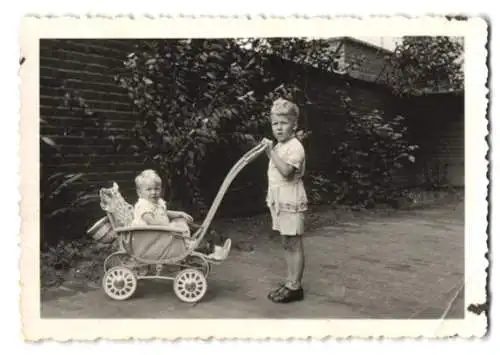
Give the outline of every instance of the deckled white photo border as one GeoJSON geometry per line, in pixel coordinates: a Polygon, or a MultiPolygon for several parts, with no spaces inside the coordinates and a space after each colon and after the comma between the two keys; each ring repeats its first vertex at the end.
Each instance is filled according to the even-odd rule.
{"type": "Polygon", "coordinates": [[[487,210],[487,118],[487,22],[480,18],[472,18],[467,21],[450,21],[442,17],[423,17],[307,18],[291,17],[287,18],[257,17],[196,18],[157,16],[112,16],[92,17],[83,15],[53,18],[31,16],[23,19],[20,31],[20,56],[26,59],[19,72],[21,80],[21,144],[20,148],[21,170],[21,260],[20,265],[22,290],[20,303],[23,331],[26,340],[54,339],[60,341],[106,339],[291,339],[358,338],[381,337],[387,338],[418,337],[432,338],[453,336],[468,337],[483,336],[487,330],[486,314],[477,315],[466,310],[464,320],[306,320],[286,319],[282,320],[264,319],[184,319],[144,320],[124,319],[106,320],[41,319],[40,312],[39,234],[39,70],[39,38],[116,38],[189,37],[308,36],[312,37],[359,36],[447,35],[465,36],[465,144],[466,187],[465,194],[466,224],[465,235],[465,305],[485,303],[486,297],[487,210]]]}

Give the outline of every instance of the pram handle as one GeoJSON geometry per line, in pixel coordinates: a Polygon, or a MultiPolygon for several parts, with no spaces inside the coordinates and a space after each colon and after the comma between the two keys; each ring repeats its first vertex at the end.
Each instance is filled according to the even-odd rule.
{"type": "Polygon", "coordinates": [[[236,162],[226,176],[220,187],[218,192],[200,228],[195,232],[194,236],[197,240],[201,240],[204,236],[216,213],[224,196],[234,179],[245,166],[257,158],[261,154],[266,150],[266,144],[261,142],[246,153],[236,162]]]}

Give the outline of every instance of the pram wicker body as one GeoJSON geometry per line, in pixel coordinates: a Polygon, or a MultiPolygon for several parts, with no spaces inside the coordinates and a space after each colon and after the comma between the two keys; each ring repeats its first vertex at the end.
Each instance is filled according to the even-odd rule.
{"type": "Polygon", "coordinates": [[[100,189],[101,207],[107,214],[87,231],[93,238],[102,242],[118,242],[118,250],[107,257],[104,263],[104,274],[102,282],[102,286],[106,294],[114,300],[126,300],[134,294],[137,288],[138,280],[145,279],[158,279],[173,280],[173,288],[177,297],[184,302],[193,303],[200,301],[208,290],[207,278],[211,270],[212,265],[222,263],[223,259],[215,259],[204,253],[196,251],[204,237],[227,190],[234,179],[245,166],[259,156],[265,149],[265,144],[259,144],[239,159],[226,176],[200,228],[191,235],[187,223],[182,220],[174,221],[174,226],[132,226],[133,208],[120,194],[118,185],[114,183],[112,188],[100,189]]]}

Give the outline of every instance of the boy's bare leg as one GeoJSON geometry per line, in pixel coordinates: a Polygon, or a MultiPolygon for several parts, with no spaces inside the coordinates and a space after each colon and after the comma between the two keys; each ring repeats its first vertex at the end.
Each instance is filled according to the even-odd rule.
{"type": "Polygon", "coordinates": [[[305,260],[302,237],[300,236],[286,236],[284,241],[285,257],[287,268],[288,275],[287,280],[288,280],[287,285],[290,289],[297,289],[301,288],[301,284],[304,270],[305,260]]]}
{"type": "Polygon", "coordinates": [[[301,284],[304,270],[305,260],[302,238],[301,236],[283,236],[283,243],[285,260],[287,268],[287,281],[284,286],[270,293],[267,297],[272,301],[278,303],[285,303],[302,300],[303,298],[303,290],[301,284]]]}

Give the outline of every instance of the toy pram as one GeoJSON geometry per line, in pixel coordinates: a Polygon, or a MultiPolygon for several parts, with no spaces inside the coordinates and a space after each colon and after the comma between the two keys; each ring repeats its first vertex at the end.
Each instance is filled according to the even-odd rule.
{"type": "Polygon", "coordinates": [[[118,244],[118,250],[107,257],[104,263],[104,275],[102,281],[102,286],[106,294],[114,300],[125,300],[131,297],[137,289],[138,280],[145,279],[156,279],[173,280],[173,287],[175,295],[183,302],[192,303],[199,302],[205,294],[208,288],[207,279],[213,265],[220,264],[224,259],[216,259],[196,250],[202,241],[227,190],[234,179],[245,166],[259,156],[265,149],[265,144],[259,144],[249,151],[236,162],[225,178],[200,228],[191,235],[187,224],[177,223],[181,228],[173,228],[169,226],[130,226],[133,215],[133,208],[120,194],[118,185],[114,183],[112,188],[100,189],[101,203],[101,208],[106,211],[106,216],[100,220],[87,231],[95,240],[106,243],[113,242],[118,244]]]}

